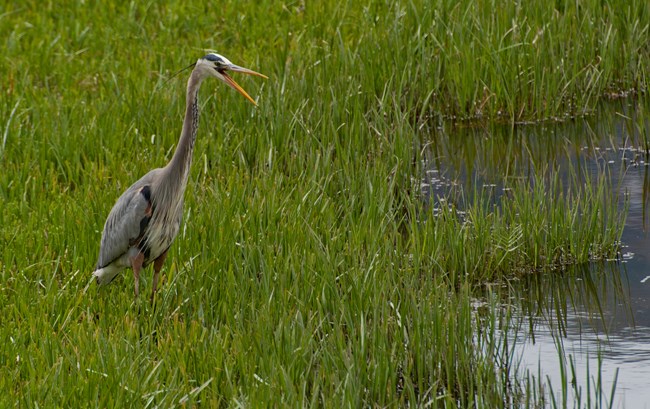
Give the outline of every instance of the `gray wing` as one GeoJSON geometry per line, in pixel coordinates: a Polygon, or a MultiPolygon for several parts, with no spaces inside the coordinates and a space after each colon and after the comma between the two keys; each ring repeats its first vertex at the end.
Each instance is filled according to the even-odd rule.
{"type": "Polygon", "coordinates": [[[131,186],[122,194],[113,207],[106,221],[102,235],[97,268],[103,268],[124,254],[144,233],[152,214],[151,183],[154,179],[157,169],[150,172],[131,186]]]}

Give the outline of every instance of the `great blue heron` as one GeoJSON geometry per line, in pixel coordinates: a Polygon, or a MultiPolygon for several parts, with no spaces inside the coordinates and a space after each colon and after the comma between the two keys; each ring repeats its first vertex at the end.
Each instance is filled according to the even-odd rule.
{"type": "Polygon", "coordinates": [[[120,196],[110,213],[104,226],[97,265],[93,275],[99,285],[110,283],[124,268],[132,267],[135,280],[135,295],[139,294],[139,274],[141,269],[153,261],[154,267],[152,300],[157,290],[158,278],[171,244],[179,231],[182,219],[184,194],[187,184],[199,119],[198,91],[203,80],[210,77],[214,77],[222,81],[240,93],[252,103],[257,105],[253,99],[228,75],[229,71],[269,78],[264,75],[233,64],[226,58],[218,54],[210,53],[197,61],[188,81],[186,93],[186,110],[181,135],[173,157],[165,167],[152,170],[131,186],[120,196]]]}

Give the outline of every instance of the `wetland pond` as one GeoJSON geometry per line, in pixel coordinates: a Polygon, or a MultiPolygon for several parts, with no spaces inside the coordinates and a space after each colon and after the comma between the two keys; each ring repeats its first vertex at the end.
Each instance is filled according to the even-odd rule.
{"type": "Polygon", "coordinates": [[[500,308],[506,304],[510,312],[506,340],[512,363],[519,375],[531,381],[544,392],[548,407],[585,407],[650,408],[650,156],[645,155],[646,139],[650,138],[649,101],[624,99],[603,104],[592,116],[563,122],[516,126],[491,126],[487,129],[472,127],[451,130],[437,129],[442,134],[424,147],[426,175],[420,187],[434,212],[454,197],[456,208],[462,208],[462,197],[471,192],[486,192],[493,206],[498,206],[506,192],[509,178],[528,178],[539,164],[549,164],[564,180],[570,178],[571,169],[579,169],[590,177],[592,183],[604,182],[613,195],[618,197],[619,211],[626,214],[619,256],[614,259],[573,266],[561,272],[530,274],[505,285],[507,296],[500,298],[500,308]]]}

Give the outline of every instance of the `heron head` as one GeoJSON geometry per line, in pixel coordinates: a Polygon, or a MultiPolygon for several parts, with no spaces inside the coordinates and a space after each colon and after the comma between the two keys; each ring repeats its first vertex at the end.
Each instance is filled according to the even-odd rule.
{"type": "Polygon", "coordinates": [[[225,83],[229,86],[237,91],[255,105],[257,105],[255,101],[249,96],[247,92],[228,75],[228,72],[235,72],[257,76],[267,79],[267,76],[246,68],[238,66],[232,63],[224,56],[214,53],[209,53],[197,61],[194,70],[198,70],[204,75],[217,78],[225,83]]]}

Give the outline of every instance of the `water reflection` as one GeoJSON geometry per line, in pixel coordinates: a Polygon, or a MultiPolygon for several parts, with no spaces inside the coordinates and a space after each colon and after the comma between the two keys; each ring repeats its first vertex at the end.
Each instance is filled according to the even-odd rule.
{"type": "Polygon", "coordinates": [[[650,239],[648,232],[650,217],[650,158],[645,154],[650,133],[649,101],[626,100],[605,105],[592,117],[568,123],[517,127],[492,126],[488,129],[438,129],[436,137],[424,147],[426,173],[421,190],[434,209],[453,199],[460,206],[474,194],[489,191],[491,200],[496,206],[515,180],[532,180],[531,175],[543,167],[565,173],[570,166],[593,179],[606,177],[613,195],[620,195],[620,212],[628,211],[622,238],[623,250],[619,260],[577,266],[562,274],[535,274],[511,284],[509,294],[516,299],[514,328],[511,332],[515,355],[520,357],[520,371],[528,372],[529,378],[543,387],[549,399],[552,395],[557,407],[608,407],[612,388],[616,388],[612,406],[619,408],[650,408],[650,239]],[[599,394],[602,401],[593,401],[599,394]]]}
{"type": "Polygon", "coordinates": [[[519,340],[515,349],[520,359],[520,369],[527,370],[536,377],[542,376],[548,392],[551,388],[559,401],[563,386],[563,372],[568,375],[569,382],[567,397],[569,403],[576,401],[581,394],[585,403],[589,382],[593,392],[593,385],[600,379],[603,400],[608,403],[612,388],[616,387],[613,407],[625,408],[644,407],[650,402],[650,391],[647,387],[647,380],[650,373],[647,363],[650,358],[650,327],[637,321],[638,316],[647,322],[648,314],[639,313],[636,307],[641,304],[648,293],[648,288],[640,288],[630,281],[625,264],[618,262],[606,262],[577,267],[563,275],[540,275],[523,280],[518,289],[522,296],[519,305],[519,328],[512,333],[519,340]]]}

